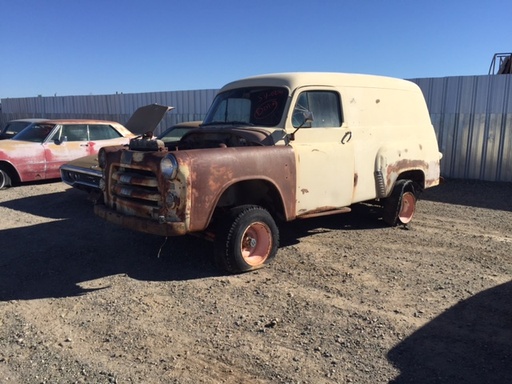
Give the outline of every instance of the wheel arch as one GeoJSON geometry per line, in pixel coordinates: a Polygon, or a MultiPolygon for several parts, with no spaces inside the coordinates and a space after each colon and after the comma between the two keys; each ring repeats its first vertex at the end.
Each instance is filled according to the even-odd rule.
{"type": "Polygon", "coordinates": [[[418,168],[414,169],[409,169],[393,175],[388,174],[387,177],[380,171],[375,172],[376,185],[378,198],[385,198],[390,196],[397,182],[401,180],[410,180],[413,184],[416,192],[422,192],[425,187],[425,174],[422,168],[418,168]]]}
{"type": "Polygon", "coordinates": [[[395,181],[395,183],[400,180],[408,180],[412,181],[415,192],[418,193],[422,192],[425,187],[425,173],[420,169],[414,169],[416,170],[411,170],[400,173],[395,181]]]}
{"type": "Polygon", "coordinates": [[[232,208],[241,205],[257,205],[262,207],[269,211],[271,215],[284,221],[288,215],[285,206],[282,193],[276,185],[272,181],[262,178],[260,179],[250,179],[237,181],[226,187],[224,191],[220,194],[215,206],[216,209],[232,208]]]}
{"type": "Polygon", "coordinates": [[[0,161],[0,170],[2,170],[7,173],[9,177],[10,177],[13,184],[17,184],[21,182],[21,179],[19,174],[15,167],[10,163],[6,161],[0,161]]]}

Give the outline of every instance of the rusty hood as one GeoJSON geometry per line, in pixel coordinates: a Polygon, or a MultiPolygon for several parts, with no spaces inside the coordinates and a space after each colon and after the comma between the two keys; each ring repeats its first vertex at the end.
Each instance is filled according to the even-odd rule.
{"type": "Polygon", "coordinates": [[[167,112],[175,108],[174,107],[158,105],[159,104],[151,104],[139,108],[134,112],[130,118],[124,125],[127,129],[136,134],[142,134],[150,131],[153,132],[161,121],[167,112]]]}
{"type": "Polygon", "coordinates": [[[71,166],[78,167],[91,170],[95,170],[102,171],[99,169],[98,162],[98,155],[96,154],[94,155],[90,155],[83,157],[67,162],[64,166],[71,166]]]}

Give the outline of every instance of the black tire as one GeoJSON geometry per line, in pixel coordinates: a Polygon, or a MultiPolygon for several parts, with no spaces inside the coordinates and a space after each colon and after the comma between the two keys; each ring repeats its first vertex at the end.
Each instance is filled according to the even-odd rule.
{"type": "Polygon", "coordinates": [[[406,225],[411,221],[414,215],[416,206],[417,194],[413,181],[409,180],[398,180],[395,185],[389,197],[384,200],[383,209],[383,219],[389,226],[395,226],[399,224],[406,225]]]}
{"type": "Polygon", "coordinates": [[[261,268],[272,260],[276,255],[279,241],[279,232],[276,224],[269,212],[261,207],[253,205],[245,205],[231,209],[227,215],[223,217],[215,235],[214,250],[215,261],[218,267],[230,273],[241,273],[261,268]]]}
{"type": "Polygon", "coordinates": [[[0,190],[3,189],[10,187],[12,184],[12,180],[8,173],[4,169],[0,167],[0,190]]]}

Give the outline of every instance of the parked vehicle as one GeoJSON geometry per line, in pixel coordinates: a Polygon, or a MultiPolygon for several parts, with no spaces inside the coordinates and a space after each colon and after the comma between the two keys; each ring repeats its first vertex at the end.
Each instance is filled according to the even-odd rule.
{"type": "MultiPolygon", "coordinates": [[[[102,171],[98,164],[98,155],[90,155],[85,157],[79,158],[72,161],[61,166],[60,170],[62,181],[71,186],[89,193],[94,202],[102,195],[99,184],[102,176],[102,171]]],[[[198,128],[201,122],[199,121],[191,121],[177,124],[168,128],[157,136],[157,140],[161,140],[165,145],[170,146],[177,143],[183,135],[192,129],[198,128]]]]}
{"type": "Polygon", "coordinates": [[[116,122],[100,120],[74,120],[70,119],[48,120],[32,124],[25,128],[11,139],[0,141],[0,189],[22,182],[60,178],[59,168],[65,163],[77,158],[97,153],[100,148],[107,145],[119,145],[126,144],[138,133],[153,130],[161,120],[163,115],[173,107],[154,105],[138,108],[124,126],[116,122]]]}
{"type": "Polygon", "coordinates": [[[18,133],[27,127],[33,124],[42,122],[48,119],[36,118],[28,118],[26,119],[18,119],[9,121],[0,133],[0,140],[9,139],[13,137],[18,133]]]}
{"type": "Polygon", "coordinates": [[[328,73],[287,73],[252,77],[229,83],[220,90],[213,102],[201,128],[185,134],[174,150],[153,147],[133,139],[127,148],[103,148],[99,154],[99,163],[103,170],[103,204],[95,204],[95,213],[105,220],[142,232],[165,236],[196,234],[214,241],[214,259],[221,268],[232,273],[244,272],[262,267],[276,255],[279,239],[277,222],[349,212],[352,204],[364,202],[382,206],[382,219],[390,225],[407,225],[413,217],[419,192],[440,184],[440,152],[423,95],[418,86],[409,81],[376,76],[328,73]]]}

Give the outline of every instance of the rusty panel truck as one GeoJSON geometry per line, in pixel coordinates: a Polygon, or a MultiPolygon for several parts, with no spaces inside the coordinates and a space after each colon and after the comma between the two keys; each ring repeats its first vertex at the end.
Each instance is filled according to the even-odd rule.
{"type": "Polygon", "coordinates": [[[440,184],[440,161],[442,156],[421,90],[413,82],[380,76],[333,73],[285,73],[256,76],[235,81],[224,86],[214,100],[200,128],[187,133],[178,143],[168,146],[146,137],[132,140],[128,148],[108,147],[101,150],[99,160],[103,173],[101,185],[104,195],[103,204],[95,205],[95,213],[105,220],[137,231],[164,236],[192,234],[203,235],[213,241],[214,260],[225,272],[238,273],[260,268],[271,260],[277,253],[279,237],[277,222],[348,212],[354,203],[371,202],[382,206],[382,218],[388,225],[408,224],[413,217],[419,192],[440,184]]]}

